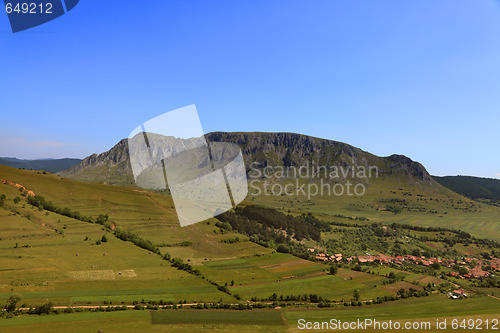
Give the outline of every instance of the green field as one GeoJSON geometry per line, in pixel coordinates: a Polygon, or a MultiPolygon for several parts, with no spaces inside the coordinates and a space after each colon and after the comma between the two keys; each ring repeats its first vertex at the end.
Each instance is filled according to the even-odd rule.
{"type": "MultiPolygon", "coordinates": [[[[0,258],[2,265],[0,272],[0,297],[2,301],[16,293],[21,295],[25,304],[34,305],[43,303],[50,299],[57,305],[100,303],[104,301],[111,301],[115,303],[139,301],[143,299],[172,301],[177,302],[182,300],[195,301],[203,300],[214,301],[221,299],[228,301],[234,299],[207,282],[183,271],[177,270],[159,256],[137,247],[130,243],[117,239],[100,225],[82,222],[74,219],[38,209],[21,202],[14,204],[12,199],[20,194],[14,187],[1,183],[0,187],[9,199],[0,210],[0,258]],[[106,234],[108,241],[95,245],[106,234]]],[[[43,183],[46,178],[39,176],[43,183]]]]}
{"type": "Polygon", "coordinates": [[[201,310],[197,312],[182,310],[180,311],[158,311],[152,313],[152,323],[155,324],[236,324],[251,325],[257,323],[261,325],[283,325],[284,323],[280,311],[268,310],[241,311],[229,310],[201,310]]]}
{"type": "MultiPolygon", "coordinates": [[[[262,195],[255,197],[247,197],[248,203],[277,208],[283,211],[299,214],[306,211],[312,212],[324,220],[339,220],[332,216],[338,214],[353,217],[366,217],[371,221],[389,223],[395,222],[403,224],[426,226],[435,226],[459,229],[470,233],[476,236],[500,241],[500,208],[471,200],[447,189],[435,182],[431,184],[419,184],[406,177],[392,177],[382,176],[378,178],[372,178],[366,184],[366,193],[362,196],[350,196],[320,195],[308,197],[301,194],[292,197],[288,196],[262,195]],[[385,207],[390,200],[405,200],[398,204],[402,209],[401,213],[395,214],[389,211],[378,210],[385,207]]],[[[300,185],[305,181],[301,180],[300,185]]]]}
{"type": "Polygon", "coordinates": [[[342,299],[350,300],[355,289],[359,289],[364,299],[369,299],[394,293],[380,289],[381,284],[386,278],[381,276],[341,269],[336,276],[329,275],[325,272],[326,266],[322,264],[312,262],[297,258],[287,254],[274,253],[273,255],[246,258],[235,260],[226,260],[206,263],[199,270],[221,284],[228,283],[230,290],[246,299],[254,297],[261,298],[267,298],[274,293],[285,296],[290,295],[298,295],[314,293],[324,298],[333,299],[338,301],[342,299]],[[234,286],[230,286],[231,281],[235,282],[234,286]],[[228,271],[232,272],[229,276],[228,271]]]}
{"type": "MultiPolygon", "coordinates": [[[[353,321],[369,318],[381,321],[387,320],[399,321],[428,320],[434,324],[437,318],[449,318],[448,323],[454,318],[465,318],[500,319],[499,313],[500,300],[494,299],[490,297],[482,297],[459,300],[453,300],[445,298],[441,296],[434,296],[424,299],[408,300],[382,304],[367,308],[349,307],[336,309],[318,310],[289,310],[284,312],[287,323],[291,327],[297,327],[299,318],[314,322],[315,321],[319,322],[328,321],[333,318],[342,321],[353,321]]],[[[449,332],[453,331],[449,326],[449,332]]],[[[299,331],[297,328],[291,331],[299,331]]],[[[367,330],[370,331],[381,331],[379,330],[367,330]]],[[[435,331],[440,332],[433,327],[435,331]]]]}
{"type": "MultiPolygon", "coordinates": [[[[144,332],[145,330],[153,332],[209,331],[216,332],[254,332],[258,331],[275,332],[299,332],[297,320],[302,319],[313,322],[319,322],[328,321],[333,318],[343,321],[371,318],[381,321],[390,320],[403,322],[408,321],[429,321],[434,323],[437,318],[446,319],[450,323],[452,319],[499,319],[498,309],[500,301],[489,297],[482,297],[460,300],[450,300],[437,295],[426,299],[408,300],[381,304],[368,307],[339,307],[332,309],[296,309],[290,308],[262,311],[257,310],[249,311],[175,310],[165,310],[154,312],[152,316],[148,311],[133,311],[65,314],[54,316],[33,316],[16,318],[0,321],[0,332],[12,332],[15,326],[15,332],[40,332],[44,331],[59,332],[67,332],[68,324],[72,327],[71,332],[96,332],[101,329],[105,332],[144,332]]],[[[452,332],[451,326],[446,330],[438,330],[434,328],[428,332],[452,332]]],[[[366,330],[371,333],[376,330],[366,330]]]]}
{"type": "MultiPolygon", "coordinates": [[[[160,258],[110,236],[108,242],[98,245],[91,245],[105,233],[102,226],[86,223],[52,213],[37,210],[29,205],[13,204],[10,200],[19,193],[11,186],[0,184],[8,198],[6,206],[18,209],[21,215],[9,216],[4,225],[12,234],[13,239],[5,237],[0,243],[4,249],[3,258],[10,269],[16,269],[22,262],[23,270],[2,272],[13,281],[0,288],[4,299],[11,293],[26,293],[25,302],[37,303],[51,297],[60,304],[81,304],[108,301],[115,303],[130,302],[143,299],[173,301],[209,301],[234,299],[209,284],[181,271],[165,266],[160,258]],[[87,281],[71,278],[72,273],[86,274],[85,271],[113,271],[114,276],[88,277],[87,281]],[[29,238],[23,237],[23,241],[17,241],[16,236],[25,232],[19,227],[33,229],[30,233],[46,232],[43,236],[29,238]],[[27,269],[41,271],[33,281],[26,281],[27,269]],[[57,263],[55,268],[52,258],[61,255],[68,259],[57,263]],[[119,276],[117,272],[134,271],[135,277],[119,276]],[[26,212],[32,215],[30,221],[21,216],[26,212]],[[44,254],[34,255],[40,247],[44,247],[44,254]],[[54,229],[65,230],[63,235],[56,233],[54,229]],[[25,222],[17,223],[18,218],[25,222]],[[19,247],[14,249],[16,241],[19,247]],[[79,291],[93,290],[87,293],[79,291]]],[[[242,241],[234,244],[222,244],[221,240],[236,236],[236,234],[216,234],[214,224],[201,223],[185,228],[177,227],[168,215],[159,215],[171,211],[160,204],[167,198],[138,189],[89,183],[80,183],[49,174],[44,175],[33,172],[9,169],[8,179],[20,184],[33,184],[30,189],[59,205],[71,207],[87,215],[96,216],[101,213],[107,213],[116,225],[133,231],[155,242],[174,244],[187,239],[193,242],[191,246],[166,247],[162,249],[189,262],[211,280],[221,284],[228,284],[230,291],[244,298],[258,297],[267,298],[273,293],[287,295],[309,293],[332,299],[348,299],[355,289],[359,289],[365,299],[386,295],[387,291],[373,287],[384,278],[369,275],[371,280],[363,282],[325,275],[326,266],[297,258],[288,254],[279,254],[250,242],[240,235],[242,241]],[[158,223],[149,223],[149,217],[156,214],[160,216],[158,223]],[[66,193],[60,200],[54,194],[57,190],[66,193]],[[118,210],[117,206],[126,208],[118,210]]]]}
{"type": "Polygon", "coordinates": [[[445,317],[490,314],[499,315],[498,308],[500,305],[500,300],[494,299],[490,297],[482,297],[460,300],[453,300],[440,296],[433,296],[427,299],[407,300],[377,305],[366,308],[352,307],[346,307],[335,309],[317,310],[313,311],[301,309],[285,311],[285,316],[287,323],[292,324],[300,318],[306,318],[309,320],[324,320],[332,318],[337,318],[343,320],[354,320],[358,318],[364,318],[375,317],[380,320],[397,319],[422,318],[445,317]]]}
{"type": "MultiPolygon", "coordinates": [[[[499,312],[499,300],[489,297],[475,297],[465,300],[452,301],[438,295],[359,307],[344,307],[338,304],[351,301],[354,290],[359,290],[361,300],[369,301],[381,296],[394,295],[401,288],[422,288],[415,284],[439,283],[443,281],[435,277],[383,267],[369,267],[375,274],[340,268],[335,276],[328,274],[328,265],[299,258],[249,241],[249,237],[216,227],[216,219],[182,228],[177,224],[171,198],[136,188],[72,181],[55,175],[9,168],[0,166],[0,178],[22,185],[56,204],[95,218],[100,214],[108,214],[112,226],[128,230],[158,245],[160,250],[182,259],[200,272],[203,278],[175,268],[159,255],[116,238],[112,231],[99,224],[84,222],[31,206],[16,187],[0,182],[0,194],[7,196],[0,210],[0,303],[4,304],[11,295],[18,294],[22,298],[18,305],[35,306],[51,301],[55,306],[118,305],[145,301],[184,302],[193,303],[202,302],[247,303],[251,298],[266,299],[275,293],[279,296],[315,294],[336,304],[334,309],[318,309],[316,304],[306,304],[306,308],[290,308],[244,311],[182,309],[153,311],[154,321],[165,323],[152,325],[150,311],[88,312],[42,316],[32,315],[0,320],[0,331],[33,332],[42,331],[65,332],[70,324],[73,332],[103,331],[108,332],[163,332],[212,330],[229,332],[276,331],[294,331],[299,316],[319,320],[334,315],[342,318],[367,317],[403,319],[443,316],[492,315],[499,312]],[[405,277],[405,281],[383,286],[392,270],[405,277]],[[219,291],[211,282],[227,287],[228,292],[219,291]],[[234,243],[223,242],[236,237],[238,241],[234,243]],[[102,242],[103,234],[108,241],[102,242]]],[[[485,234],[496,240],[498,235],[498,212],[490,206],[474,203],[476,212],[469,211],[471,202],[438,187],[433,191],[419,189],[413,185],[386,188],[387,183],[374,183],[366,197],[352,199],[319,197],[307,202],[303,197],[294,202],[278,197],[260,197],[245,204],[261,203],[296,215],[309,210],[325,221],[352,221],[334,214],[354,217],[368,217],[369,221],[355,220],[359,224],[375,221],[460,227],[478,236],[485,234]],[[420,204],[439,213],[401,211],[400,215],[377,210],[380,198],[400,197],[405,190],[414,194],[405,196],[409,206],[420,204]],[[450,209],[452,205],[458,205],[459,209],[450,209]]],[[[485,249],[474,245],[462,248],[456,247],[476,255],[485,249]]],[[[421,246],[430,249],[441,249],[442,243],[428,242],[421,246]]],[[[304,239],[304,246],[322,247],[326,244],[304,239]]],[[[338,239],[339,234],[323,233],[323,241],[338,239]]],[[[477,289],[492,294],[497,288],[477,289]]],[[[416,232],[417,236],[427,236],[432,233],[416,232]]],[[[410,242],[406,246],[411,249],[416,246],[410,242]]],[[[342,226],[347,231],[355,227],[342,226]]]]}

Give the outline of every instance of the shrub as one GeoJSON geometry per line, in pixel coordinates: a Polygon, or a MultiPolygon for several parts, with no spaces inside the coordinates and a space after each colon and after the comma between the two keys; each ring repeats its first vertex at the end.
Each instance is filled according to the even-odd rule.
{"type": "Polygon", "coordinates": [[[290,252],[290,248],[286,245],[282,244],[280,244],[277,249],[277,252],[284,253],[288,253],[290,252]]]}
{"type": "Polygon", "coordinates": [[[51,311],[53,306],[52,302],[49,302],[44,304],[40,306],[39,306],[34,309],[34,314],[40,314],[38,315],[45,314],[50,314],[51,311]]]}
{"type": "Polygon", "coordinates": [[[14,295],[10,296],[5,307],[6,311],[10,313],[10,312],[14,312],[16,310],[17,304],[21,299],[22,298],[18,295],[14,295]]]}

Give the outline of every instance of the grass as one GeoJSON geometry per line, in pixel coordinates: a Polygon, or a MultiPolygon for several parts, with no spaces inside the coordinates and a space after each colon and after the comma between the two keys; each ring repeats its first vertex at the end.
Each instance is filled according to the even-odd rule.
{"type": "MultiPolygon", "coordinates": [[[[111,302],[115,305],[144,299],[149,300],[204,302],[219,301],[236,302],[235,298],[219,291],[205,280],[173,268],[158,256],[115,238],[108,232],[108,243],[95,244],[106,232],[102,226],[83,222],[34,208],[24,201],[14,204],[13,199],[21,194],[14,187],[0,183],[0,194],[6,194],[5,207],[0,209],[0,305],[13,293],[22,294],[21,304],[38,305],[49,300],[59,305],[111,302]]],[[[54,175],[14,169],[0,166],[0,177],[23,185],[62,207],[69,207],[86,215],[108,214],[112,223],[159,244],[176,244],[189,239],[192,245],[161,248],[176,257],[182,258],[209,279],[223,285],[227,282],[229,290],[245,299],[252,297],[267,298],[274,293],[284,295],[314,294],[338,301],[351,299],[354,290],[359,288],[362,300],[392,294],[397,291],[381,287],[386,277],[342,269],[334,277],[326,273],[327,266],[279,253],[252,243],[244,236],[232,233],[221,233],[212,220],[182,228],[178,224],[170,198],[136,188],[77,182],[54,175]],[[238,236],[241,242],[231,244],[220,242],[238,236]]],[[[370,221],[354,221],[361,224],[375,221],[458,227],[477,235],[500,239],[499,211],[487,205],[474,203],[439,187],[421,188],[415,185],[388,181],[374,181],[368,188],[367,196],[356,198],[314,197],[310,202],[300,197],[294,203],[286,197],[260,197],[247,203],[260,203],[296,214],[309,210],[324,220],[351,221],[333,215],[368,217],[370,221]],[[399,198],[403,196],[408,202],[408,207],[425,206],[426,212],[410,212],[404,209],[401,215],[377,210],[381,199],[399,198]],[[437,214],[428,212],[436,209],[437,214]]],[[[129,311],[109,313],[79,313],[54,316],[26,316],[0,321],[0,331],[12,331],[11,326],[16,326],[16,332],[34,332],[41,331],[66,332],[70,326],[72,332],[105,331],[131,332],[158,331],[199,331],[205,329],[216,331],[281,331],[288,328],[277,324],[280,311],[260,312],[256,311],[224,312],[217,318],[214,311],[180,310],[166,313],[168,325],[152,325],[148,311],[129,311]],[[171,320],[170,313],[181,316],[171,320]]],[[[436,295],[377,305],[347,308],[299,310],[281,309],[291,330],[299,315],[322,319],[332,315],[348,318],[372,316],[377,318],[425,318],[435,316],[494,314],[499,312],[499,301],[489,297],[452,301],[436,295]]],[[[427,282],[428,276],[410,273],[405,280],[427,282]]],[[[480,250],[471,246],[470,251],[475,253],[480,250]]]]}
{"type": "MultiPolygon", "coordinates": [[[[96,217],[100,214],[108,214],[110,221],[122,228],[133,232],[144,238],[151,240],[154,244],[175,244],[189,239],[193,245],[186,247],[171,247],[162,249],[177,257],[191,260],[195,262],[200,262],[207,258],[237,258],[241,256],[269,253],[270,251],[248,241],[246,237],[232,233],[222,234],[218,233],[213,220],[210,224],[204,223],[198,223],[187,227],[181,228],[178,222],[171,198],[133,187],[112,186],[95,183],[85,183],[63,178],[52,174],[45,175],[33,171],[21,170],[0,166],[1,178],[23,185],[60,207],[68,207],[85,215],[96,217]],[[240,236],[241,242],[234,244],[225,244],[220,241],[229,238],[234,238],[240,236]]],[[[21,195],[14,187],[0,183],[0,193],[5,193],[8,198],[8,203],[12,203],[13,198],[21,195]]]]}
{"type": "Polygon", "coordinates": [[[457,300],[453,300],[439,295],[429,296],[429,297],[392,302],[366,307],[344,307],[332,309],[303,310],[299,309],[285,311],[284,315],[288,324],[293,325],[301,318],[307,318],[307,320],[321,321],[336,318],[343,321],[353,320],[367,318],[376,318],[377,320],[430,318],[460,316],[485,315],[491,314],[498,315],[500,308],[500,300],[494,299],[490,297],[480,297],[457,300]]]}
{"type": "MultiPolygon", "coordinates": [[[[270,296],[274,293],[278,295],[299,295],[315,293],[324,298],[332,299],[337,301],[344,300],[350,301],[355,289],[359,289],[363,299],[369,299],[391,294],[373,286],[373,284],[367,284],[350,280],[345,280],[340,277],[328,275],[313,277],[306,279],[296,279],[282,280],[270,283],[244,286],[231,288],[241,296],[247,298],[253,297],[266,298],[270,296]]],[[[372,283],[377,283],[382,279],[374,275],[372,283]]]]}
{"type": "Polygon", "coordinates": [[[363,299],[372,299],[380,296],[391,295],[398,291],[388,291],[381,288],[383,281],[388,279],[381,276],[343,269],[339,269],[336,276],[328,275],[326,270],[329,266],[300,259],[287,254],[275,253],[269,255],[231,260],[224,260],[208,262],[198,268],[202,273],[220,284],[228,284],[230,291],[246,299],[254,297],[259,298],[267,298],[274,293],[285,296],[290,295],[316,294],[324,298],[336,300],[351,300],[354,290],[359,289],[363,299]],[[233,281],[235,286],[230,286],[233,281]]]}
{"type": "Polygon", "coordinates": [[[500,216],[500,208],[471,200],[449,190],[434,182],[430,184],[421,184],[410,181],[406,178],[382,176],[378,178],[372,178],[366,185],[366,193],[362,196],[344,196],[324,195],[312,196],[309,201],[307,196],[302,195],[286,196],[264,195],[253,197],[247,197],[247,204],[258,204],[275,208],[295,214],[309,211],[326,220],[339,220],[332,216],[338,214],[353,217],[365,217],[373,221],[377,221],[389,223],[395,222],[405,224],[427,226],[436,226],[459,229],[470,233],[475,236],[487,238],[500,241],[500,224],[497,223],[500,216]],[[404,209],[398,214],[378,209],[384,208],[390,199],[405,200],[405,204],[400,206],[404,209]]]}
{"type": "Polygon", "coordinates": [[[208,276],[213,280],[223,284],[232,280],[234,281],[235,286],[260,283],[274,282],[286,278],[299,278],[308,275],[320,273],[327,267],[323,265],[300,259],[291,255],[278,253],[271,253],[271,254],[241,258],[236,260],[222,260],[206,262],[201,266],[197,267],[202,273],[208,276]],[[228,275],[229,270],[231,274],[228,275]]]}
{"type": "Polygon", "coordinates": [[[284,323],[280,311],[272,310],[259,310],[249,311],[227,310],[200,310],[196,312],[188,310],[180,310],[178,311],[158,311],[152,313],[152,323],[155,324],[232,324],[255,325],[283,325],[284,323]]]}
{"type": "Polygon", "coordinates": [[[153,312],[155,317],[161,320],[168,320],[168,324],[152,324],[152,317],[149,311],[134,311],[130,310],[115,312],[87,312],[68,314],[63,314],[55,316],[42,316],[20,317],[0,321],[0,332],[9,332],[23,333],[42,332],[67,333],[69,326],[72,333],[80,333],[97,332],[101,330],[105,332],[135,333],[154,332],[196,332],[200,331],[249,333],[254,332],[284,332],[285,328],[280,311],[267,311],[240,311],[236,313],[225,311],[220,312],[199,310],[188,310],[153,312]],[[192,318],[197,324],[176,323],[172,315],[187,319],[192,318]],[[224,312],[226,321],[222,323],[203,323],[203,320],[214,318],[224,321],[224,312]],[[235,318],[240,323],[234,324],[229,322],[235,318]]]}
{"type": "Polygon", "coordinates": [[[63,333],[69,331],[79,333],[97,332],[101,330],[104,332],[117,332],[142,333],[146,329],[151,328],[150,314],[146,311],[118,311],[116,312],[87,312],[45,316],[25,316],[4,320],[0,320],[0,332],[14,332],[18,333],[45,332],[59,332],[63,333]]]}
{"type": "MultiPolygon", "coordinates": [[[[101,225],[87,223],[52,213],[38,210],[22,201],[14,205],[13,198],[20,195],[14,187],[0,183],[0,193],[4,193],[8,198],[0,212],[0,260],[6,269],[0,270],[0,302],[4,302],[11,294],[18,293],[23,297],[22,302],[32,305],[36,305],[52,299],[57,305],[82,304],[106,301],[121,302],[130,302],[143,299],[181,301],[179,300],[197,301],[202,299],[208,301],[233,301],[233,297],[219,291],[216,287],[201,279],[172,267],[158,256],[135,246],[131,243],[118,240],[108,232],[108,241],[99,245],[95,244],[106,232],[101,225]],[[98,272],[106,272],[100,279],[98,272]],[[86,280],[85,275],[93,277],[86,280]]],[[[55,176],[18,171],[22,175],[40,179],[41,184],[45,184],[46,178],[55,176]]],[[[12,172],[17,174],[18,170],[12,172]]]]}
{"type": "Polygon", "coordinates": [[[404,278],[405,281],[418,283],[424,285],[431,283],[438,284],[443,283],[447,283],[449,282],[440,278],[427,275],[410,272],[398,270],[398,269],[382,266],[376,267],[370,267],[371,271],[377,274],[386,275],[393,271],[397,276],[405,277],[404,278]]]}
{"type": "MultiPolygon", "coordinates": [[[[456,332],[456,329],[452,329],[451,324],[452,320],[456,319],[460,321],[464,319],[484,320],[488,319],[490,323],[492,319],[498,319],[498,315],[500,308],[500,301],[489,297],[482,297],[458,300],[452,300],[441,296],[436,295],[428,297],[380,304],[368,307],[349,307],[330,309],[303,310],[299,309],[288,310],[284,311],[284,316],[289,326],[289,332],[299,332],[298,325],[299,318],[312,322],[328,322],[333,318],[343,322],[348,322],[367,319],[371,319],[379,321],[389,321],[402,323],[415,321],[431,323],[431,330],[424,330],[427,332],[456,332]],[[447,329],[436,329],[436,318],[443,322],[446,318],[447,329]]],[[[379,332],[383,331],[372,327],[368,327],[363,330],[352,330],[355,332],[379,332]]],[[[323,332],[326,330],[318,330],[323,332]]]]}
{"type": "MultiPolygon", "coordinates": [[[[152,315],[147,311],[137,311],[103,312],[91,313],[87,312],[49,316],[26,316],[0,321],[0,332],[56,332],[67,332],[70,326],[72,332],[97,332],[100,328],[104,332],[126,332],[131,333],[146,332],[195,332],[200,331],[223,332],[254,332],[258,331],[275,332],[299,332],[297,320],[302,319],[313,322],[319,322],[328,321],[333,318],[343,321],[349,321],[368,318],[375,319],[379,321],[389,320],[396,321],[429,321],[435,324],[436,318],[447,319],[448,326],[452,319],[474,318],[489,319],[498,318],[500,306],[500,301],[489,297],[480,297],[458,300],[452,300],[436,295],[425,298],[412,299],[370,306],[358,307],[338,307],[330,309],[299,309],[287,308],[276,310],[259,311],[255,310],[250,311],[176,310],[156,311],[152,315]],[[151,324],[159,321],[164,324],[151,324]],[[285,327],[283,317],[286,321],[285,327]]],[[[427,332],[452,332],[451,327],[446,330],[439,330],[433,329],[427,332]]],[[[369,328],[366,332],[379,332],[369,328]]]]}

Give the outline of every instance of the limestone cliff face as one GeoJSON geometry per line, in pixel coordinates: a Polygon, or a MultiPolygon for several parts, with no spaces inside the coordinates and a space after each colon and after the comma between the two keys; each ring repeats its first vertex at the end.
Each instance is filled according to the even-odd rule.
{"type": "Polygon", "coordinates": [[[242,149],[247,170],[253,162],[263,167],[267,166],[298,167],[308,164],[319,166],[365,167],[376,166],[381,175],[396,175],[409,176],[416,181],[431,182],[432,178],[427,171],[421,164],[401,155],[394,155],[387,157],[379,157],[347,144],[340,142],[291,133],[237,133],[215,132],[207,135],[208,141],[225,142],[232,142],[238,144],[242,149]]]}
{"type": "MultiPolygon", "coordinates": [[[[213,132],[206,135],[207,141],[212,142],[231,142],[237,144],[241,147],[245,163],[248,171],[252,164],[260,168],[268,166],[299,167],[307,164],[319,166],[363,167],[377,166],[380,175],[406,177],[415,182],[433,183],[432,179],[428,172],[421,164],[401,155],[392,155],[388,157],[379,157],[347,144],[340,142],[312,137],[295,133],[225,132],[213,132]]],[[[123,139],[109,151],[99,154],[94,154],[85,158],[80,164],[59,173],[63,176],[80,180],[105,182],[114,184],[133,185],[133,180],[128,149],[127,139],[123,139]]]]}
{"type": "Polygon", "coordinates": [[[73,167],[58,173],[61,176],[78,180],[104,182],[114,184],[127,185],[131,185],[132,170],[130,164],[128,149],[127,139],[122,139],[121,141],[108,151],[98,154],[91,155],[85,158],[78,164],[73,167]],[[117,177],[123,180],[113,180],[117,177]]]}

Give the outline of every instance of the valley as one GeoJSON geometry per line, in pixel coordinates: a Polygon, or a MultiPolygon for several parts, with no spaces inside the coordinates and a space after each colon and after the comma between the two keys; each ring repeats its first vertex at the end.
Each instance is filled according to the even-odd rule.
{"type": "MultiPolygon", "coordinates": [[[[499,307],[498,260],[500,256],[499,207],[464,197],[434,182],[422,166],[402,157],[391,157],[390,161],[342,145],[336,156],[334,143],[327,155],[315,149],[312,158],[327,159],[329,163],[342,163],[347,153],[356,155],[359,166],[369,160],[382,171],[380,176],[362,183],[367,191],[361,196],[275,195],[269,189],[256,196],[250,195],[236,209],[182,229],[178,223],[172,199],[165,191],[148,191],[126,183],[133,178],[127,171],[127,157],[120,142],[117,156],[110,152],[83,161],[75,170],[56,174],[0,166],[0,195],[4,195],[0,209],[0,245],[1,249],[0,300],[6,306],[12,297],[19,297],[15,312],[3,311],[0,328],[14,325],[22,332],[36,323],[55,330],[70,322],[83,332],[90,322],[96,331],[112,323],[131,332],[140,330],[141,325],[152,325],[151,331],[197,329],[202,325],[212,325],[214,330],[225,331],[236,325],[243,331],[264,328],[268,331],[292,331],[301,315],[311,319],[330,316],[365,317],[369,315],[391,318],[390,307],[402,307],[397,319],[411,318],[416,309],[422,309],[421,318],[432,317],[432,312],[425,310],[439,304],[446,304],[441,316],[493,318],[499,307]],[[221,317],[218,325],[205,318],[240,310],[239,323],[221,317]],[[99,178],[87,179],[93,170],[101,170],[99,178]],[[149,324],[149,311],[153,311],[153,324],[149,324]],[[35,314],[47,310],[50,316],[35,314]],[[126,180],[121,184],[110,185],[118,180],[126,180]]],[[[255,148],[242,146],[246,159],[266,165],[284,165],[303,162],[286,156],[287,148],[273,148],[265,153],[255,153],[255,148]]],[[[258,178],[284,187],[287,183],[313,184],[317,179],[258,178]]],[[[289,137],[293,146],[324,145],[313,139],[289,137]]],[[[283,144],[275,141],[263,135],[277,147],[283,144]]]]}

